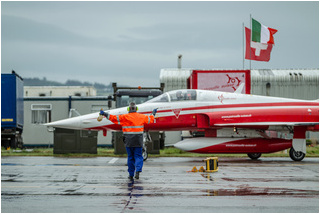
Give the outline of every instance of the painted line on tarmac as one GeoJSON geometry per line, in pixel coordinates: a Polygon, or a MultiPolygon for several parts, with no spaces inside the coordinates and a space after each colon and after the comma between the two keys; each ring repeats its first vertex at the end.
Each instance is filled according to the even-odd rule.
{"type": "Polygon", "coordinates": [[[111,159],[108,163],[110,164],[114,164],[119,158],[115,158],[111,159]]]}

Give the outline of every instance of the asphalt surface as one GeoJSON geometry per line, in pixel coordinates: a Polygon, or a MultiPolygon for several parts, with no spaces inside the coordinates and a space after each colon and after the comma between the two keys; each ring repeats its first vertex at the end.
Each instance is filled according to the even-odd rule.
{"type": "Polygon", "coordinates": [[[262,158],[256,162],[246,158],[219,158],[219,172],[212,173],[188,172],[195,166],[204,166],[203,158],[150,158],[146,161],[139,180],[132,182],[127,179],[127,173],[126,158],[101,157],[93,158],[26,157],[25,157],[1,157],[1,212],[6,213],[87,213],[111,213],[129,212],[148,213],[187,213],[191,212],[198,213],[268,213],[272,212],[281,213],[319,213],[319,158],[306,158],[301,162],[295,162],[288,158],[262,158]]]}

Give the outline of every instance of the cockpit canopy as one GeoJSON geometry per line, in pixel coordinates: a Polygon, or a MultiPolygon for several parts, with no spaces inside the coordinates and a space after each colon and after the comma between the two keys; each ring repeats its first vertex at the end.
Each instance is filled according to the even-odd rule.
{"type": "Polygon", "coordinates": [[[193,90],[183,89],[181,90],[177,90],[168,92],[163,94],[148,101],[147,102],[147,103],[158,102],[167,102],[186,101],[195,101],[197,98],[197,94],[196,90],[193,90]]]}

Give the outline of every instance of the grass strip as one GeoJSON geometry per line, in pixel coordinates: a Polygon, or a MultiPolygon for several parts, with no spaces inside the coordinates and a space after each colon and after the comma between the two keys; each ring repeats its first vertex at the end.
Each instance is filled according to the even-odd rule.
{"type": "MultiPolygon", "coordinates": [[[[53,154],[53,148],[46,148],[18,149],[12,149],[6,150],[3,146],[1,149],[1,157],[8,156],[42,156],[65,157],[83,158],[88,157],[126,157],[126,154],[116,155],[113,148],[97,148],[97,154],[79,153],[57,154],[53,154]]],[[[205,154],[191,153],[183,151],[174,147],[167,147],[163,150],[160,150],[160,154],[149,154],[149,157],[205,157],[209,156],[226,157],[247,157],[247,154],[205,154]]],[[[306,157],[319,157],[319,145],[312,145],[307,146],[307,153],[306,157]]],[[[287,151],[283,151],[275,153],[266,154],[262,154],[262,157],[288,157],[289,148],[287,151]]]]}

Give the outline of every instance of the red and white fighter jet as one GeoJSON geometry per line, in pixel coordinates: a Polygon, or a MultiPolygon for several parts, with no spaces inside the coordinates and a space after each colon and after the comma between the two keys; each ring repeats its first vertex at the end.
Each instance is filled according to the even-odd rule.
{"type": "MultiPolygon", "coordinates": [[[[203,130],[204,137],[191,138],[178,142],[174,146],[186,151],[200,153],[247,153],[250,158],[255,159],[259,158],[262,153],[271,153],[291,148],[290,151],[290,157],[296,161],[300,161],[304,158],[306,151],[306,131],[319,131],[319,100],[313,101],[241,94],[243,84],[233,93],[203,90],[185,89],[171,91],[163,94],[142,104],[138,105],[139,113],[146,114],[151,114],[153,109],[158,108],[154,123],[145,126],[145,131],[176,131],[183,130],[194,131],[203,130]]],[[[113,123],[105,118],[101,122],[97,121],[100,112],[94,113],[44,124],[48,126],[73,129],[80,129],[102,131],[106,137],[107,130],[121,130],[121,126],[113,123]]],[[[127,113],[127,107],[109,110],[108,114],[118,115],[127,113]]]]}

